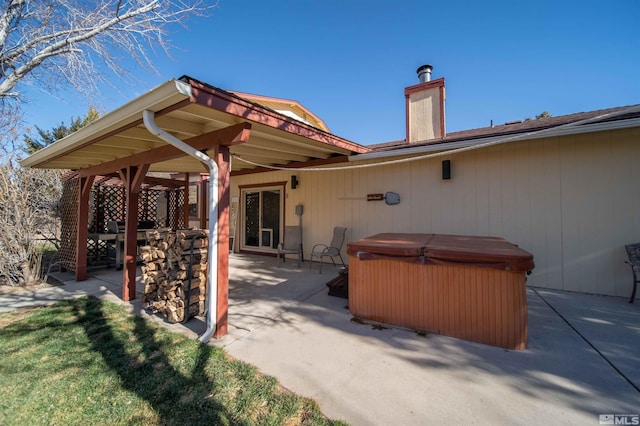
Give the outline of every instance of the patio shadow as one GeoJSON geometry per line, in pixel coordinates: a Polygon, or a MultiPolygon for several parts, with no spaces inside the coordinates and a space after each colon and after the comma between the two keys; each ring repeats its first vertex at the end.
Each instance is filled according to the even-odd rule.
{"type": "Polygon", "coordinates": [[[125,344],[108,325],[103,309],[103,302],[92,297],[87,299],[79,299],[75,308],[79,321],[85,329],[86,334],[91,341],[93,350],[101,354],[106,364],[120,376],[122,387],[134,393],[148,402],[159,416],[162,424],[226,424],[233,421],[229,412],[210,395],[217,385],[207,374],[203,367],[218,349],[204,345],[199,345],[197,359],[189,375],[184,374],[173,367],[165,351],[165,347],[155,339],[155,330],[149,327],[146,321],[138,316],[134,317],[135,325],[134,333],[137,343],[141,345],[142,356],[134,356],[125,349],[125,344]]]}

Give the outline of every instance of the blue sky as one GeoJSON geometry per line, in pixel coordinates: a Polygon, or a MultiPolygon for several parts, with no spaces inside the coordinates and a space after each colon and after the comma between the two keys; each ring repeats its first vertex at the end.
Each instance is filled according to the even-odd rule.
{"type": "MultiPolygon", "coordinates": [[[[173,45],[172,57],[157,56],[158,75],[128,66],[138,80],[132,83],[116,82],[121,88],[118,92],[107,88],[94,103],[100,110],[109,112],[168,79],[188,75],[224,89],[297,100],[323,119],[335,134],[362,144],[368,144],[403,139],[405,130],[404,88],[418,82],[415,70],[425,62],[434,65],[433,78],[446,77],[446,132],[489,126],[491,119],[497,124],[533,116],[547,109],[553,116],[640,103],[640,0],[587,1],[470,1],[286,0],[271,1],[222,0],[209,18],[193,18],[187,22],[188,30],[178,27],[168,28],[173,45]]],[[[53,97],[31,87],[25,117],[26,125],[35,124],[46,129],[85,113],[89,102],[67,91],[53,97]]]]}

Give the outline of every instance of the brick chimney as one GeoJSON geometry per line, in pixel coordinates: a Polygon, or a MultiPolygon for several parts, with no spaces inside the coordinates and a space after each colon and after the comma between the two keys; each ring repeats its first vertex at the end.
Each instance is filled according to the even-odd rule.
{"type": "Polygon", "coordinates": [[[430,65],[422,65],[417,71],[420,83],[405,88],[406,108],[406,139],[408,143],[415,143],[422,142],[444,138],[446,134],[445,129],[445,78],[441,78],[431,81],[431,71],[433,67],[430,65]]]}

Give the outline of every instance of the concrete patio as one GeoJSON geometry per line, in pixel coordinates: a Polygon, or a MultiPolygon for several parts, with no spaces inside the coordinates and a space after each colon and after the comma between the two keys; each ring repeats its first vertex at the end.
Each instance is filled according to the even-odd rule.
{"type": "MultiPolygon", "coordinates": [[[[599,424],[599,414],[640,414],[640,304],[628,304],[626,299],[528,288],[529,338],[527,351],[512,351],[433,334],[421,335],[412,331],[389,327],[377,327],[352,320],[345,299],[328,296],[325,283],[337,274],[338,268],[326,267],[321,275],[306,262],[299,269],[294,261],[277,267],[274,258],[233,254],[230,259],[229,335],[210,343],[222,347],[232,356],[255,365],[264,373],[275,376],[282,385],[295,392],[315,399],[328,417],[343,420],[353,425],[422,424],[453,422],[488,424],[599,424]]],[[[66,283],[62,286],[0,296],[0,310],[52,303],[60,299],[91,294],[128,305],[132,311],[175,330],[195,337],[205,329],[203,321],[197,318],[184,325],[166,323],[160,316],[147,314],[141,307],[140,296],[132,303],[120,301],[122,271],[101,270],[84,282],[74,282],[72,274],[61,274],[58,278],[66,283]]]]}

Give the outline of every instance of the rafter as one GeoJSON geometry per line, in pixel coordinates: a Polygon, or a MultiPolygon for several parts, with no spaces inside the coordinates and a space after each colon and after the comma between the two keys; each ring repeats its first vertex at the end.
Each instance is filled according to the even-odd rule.
{"type": "MultiPolygon", "coordinates": [[[[150,164],[161,162],[185,156],[187,154],[172,146],[166,145],[91,167],[86,168],[79,171],[81,176],[103,175],[109,173],[134,165],[147,163],[150,164]]],[[[225,145],[230,146],[248,141],[251,127],[251,123],[242,123],[190,138],[184,141],[186,143],[199,150],[209,149],[217,145],[225,145]]]]}

